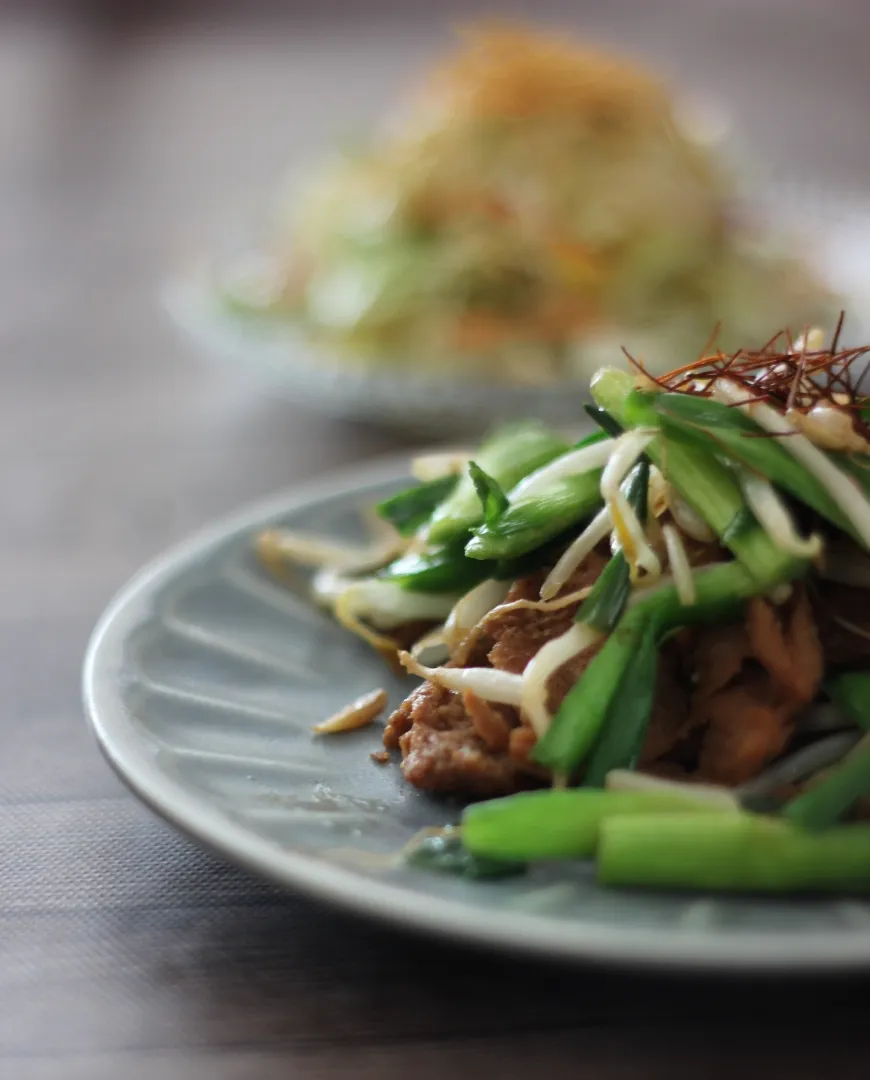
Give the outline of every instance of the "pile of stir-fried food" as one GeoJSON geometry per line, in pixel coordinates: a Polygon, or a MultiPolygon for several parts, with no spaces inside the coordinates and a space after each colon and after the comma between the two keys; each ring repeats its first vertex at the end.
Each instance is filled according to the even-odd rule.
{"type": "MultiPolygon", "coordinates": [[[[442,454],[417,461],[418,483],[377,507],[395,532],[362,557],[278,531],[260,537],[262,556],[322,564],[313,587],[341,621],[425,681],[388,717],[382,756],[398,751],[406,779],[425,790],[481,799],[467,807],[458,831],[432,838],[415,857],[468,874],[511,872],[537,859],[597,857],[599,878],[606,884],[762,890],[870,891],[870,826],[855,820],[866,814],[870,785],[870,402],[859,390],[864,350],[838,351],[838,331],[828,347],[814,330],[795,343],[779,338],[757,353],[715,354],[655,379],[638,364],[599,371],[592,383],[592,414],[601,430],[572,446],[535,423],[495,432],[474,455],[442,454]]],[[[387,702],[383,693],[364,699],[322,727],[341,731],[371,721],[387,702]]]]}

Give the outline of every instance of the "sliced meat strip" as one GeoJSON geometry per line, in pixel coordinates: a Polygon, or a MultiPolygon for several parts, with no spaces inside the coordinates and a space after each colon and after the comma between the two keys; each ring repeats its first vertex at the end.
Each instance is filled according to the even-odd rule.
{"type": "Polygon", "coordinates": [[[476,733],[491,752],[500,753],[508,749],[511,727],[504,710],[482,698],[471,690],[466,690],[462,698],[462,703],[476,733]]]}
{"type": "Polygon", "coordinates": [[[696,680],[695,698],[702,701],[725,687],[739,675],[744,665],[751,657],[751,650],[745,624],[740,622],[706,628],[697,635],[694,651],[694,668],[696,680]]]}
{"type": "Polygon", "coordinates": [[[794,602],[786,610],[779,609],[762,598],[755,598],[749,602],[747,609],[747,627],[749,643],[752,653],[768,672],[776,690],[786,699],[805,704],[812,700],[818,690],[824,672],[824,662],[822,650],[806,591],[802,588],[796,591],[794,602]]]}
{"type": "Polygon", "coordinates": [[[551,714],[555,714],[567,694],[573,687],[594,657],[599,652],[604,639],[601,642],[591,646],[554,671],[548,680],[547,689],[547,707],[551,714]]]}
{"type": "MultiPolygon", "coordinates": [[[[544,643],[561,635],[570,627],[580,603],[550,611],[540,611],[529,609],[510,611],[488,622],[488,630],[494,644],[489,654],[489,660],[493,667],[520,674],[544,643]]],[[[575,572],[559,594],[564,595],[585,588],[596,580],[607,561],[607,557],[594,551],[575,572]]],[[[506,601],[536,598],[543,580],[542,576],[522,580],[511,590],[506,601]]]]}
{"type": "Polygon", "coordinates": [[[510,732],[509,749],[510,756],[515,760],[522,763],[528,762],[537,740],[536,734],[529,724],[523,724],[510,732]]]}
{"type": "Polygon", "coordinates": [[[427,684],[423,684],[412,691],[392,713],[388,718],[384,729],[383,740],[384,747],[388,750],[399,750],[399,740],[410,728],[413,722],[413,715],[415,703],[427,684]]]}
{"type": "Polygon", "coordinates": [[[712,696],[705,704],[706,731],[699,759],[699,774],[706,781],[732,786],[739,785],[754,776],[771,760],[783,751],[792,733],[794,711],[789,705],[775,699],[769,678],[761,673],[751,678],[744,678],[712,696]]]}
{"type": "MultiPolygon", "coordinates": [[[[489,654],[496,642],[491,629],[499,633],[507,618],[508,614],[496,614],[471,630],[453,656],[462,667],[490,666],[489,654]]],[[[519,601],[535,601],[539,599],[540,589],[546,577],[546,571],[542,570],[534,574],[517,580],[510,587],[500,607],[519,601]]]]}
{"type": "Polygon", "coordinates": [[[494,728],[491,715],[485,723],[487,738],[480,735],[481,713],[471,716],[461,695],[431,683],[425,683],[412,694],[391,717],[385,733],[385,745],[389,748],[397,745],[403,756],[402,768],[409,782],[425,790],[481,798],[508,794],[533,784],[534,780],[522,763],[508,753],[510,731],[518,722],[515,711],[507,708],[490,706],[503,720],[507,736],[501,750],[494,749],[492,743],[494,728]]]}
{"type": "Polygon", "coordinates": [[[543,569],[535,573],[516,580],[511,586],[504,600],[505,605],[518,600],[535,600],[539,598],[540,590],[547,575],[543,569]]]}
{"type": "MultiPolygon", "coordinates": [[[[461,695],[428,683],[416,689],[388,719],[383,740],[387,749],[401,749],[404,769],[408,781],[424,789],[482,797],[511,793],[546,777],[547,773],[529,759],[536,737],[528,725],[521,725],[516,710],[487,702],[475,694],[461,695]]],[[[487,637],[492,646],[488,660],[496,667],[519,673],[544,642],[567,630],[579,605],[574,604],[552,613],[521,610],[507,613],[487,626],[487,637]]],[[[550,688],[552,706],[555,710],[592,656],[591,651],[567,664],[553,676],[550,688]]],[[[593,554],[565,585],[563,593],[582,589],[596,578],[606,560],[603,555],[593,554]]],[[[545,575],[544,571],[520,580],[513,585],[504,603],[522,599],[537,599],[545,575]]]]}
{"type": "Polygon", "coordinates": [[[760,597],[749,602],[745,622],[708,628],[700,633],[696,650],[697,683],[691,706],[691,726],[704,728],[698,763],[700,776],[712,782],[737,785],[751,778],[783,750],[792,734],[795,715],[814,698],[820,686],[824,664],[822,650],[805,589],[799,586],[788,603],[778,608],[760,597]]]}

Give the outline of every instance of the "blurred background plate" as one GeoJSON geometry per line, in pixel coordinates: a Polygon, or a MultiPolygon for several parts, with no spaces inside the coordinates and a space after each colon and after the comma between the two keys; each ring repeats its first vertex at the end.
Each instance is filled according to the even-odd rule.
{"type": "MultiPolygon", "coordinates": [[[[538,387],[431,378],[413,374],[413,356],[404,371],[385,365],[381,369],[342,362],[284,323],[232,313],[215,295],[209,264],[171,281],[164,291],[164,303],[173,321],[205,356],[250,372],[277,393],[287,396],[292,402],[338,418],[372,422],[433,437],[479,432],[492,424],[509,418],[538,417],[557,424],[575,424],[589,393],[582,382],[560,382],[538,387]]],[[[769,225],[777,239],[793,240],[794,249],[805,254],[825,282],[842,297],[847,313],[842,345],[859,345],[870,341],[870,201],[785,181],[756,185],[747,211],[762,224],[769,225]]],[[[674,367],[692,358],[674,357],[674,367]]]]}
{"type": "Polygon", "coordinates": [[[305,576],[287,588],[271,579],[255,560],[251,540],[260,528],[276,524],[350,540],[362,539],[361,506],[384,497],[407,482],[407,460],[395,459],[365,466],[253,507],[187,542],[142,571],[113,603],[94,634],[85,667],[85,704],[104,753],[135,792],[173,824],[235,861],[269,878],[398,925],[496,947],[559,958],[667,968],[761,971],[851,970],[870,966],[870,905],[854,901],[765,899],[600,889],[590,863],[556,864],[496,882],[473,882],[405,866],[384,866],[423,827],[456,821],[459,804],[428,797],[405,782],[397,765],[377,766],[368,756],[381,746],[378,726],[333,738],[312,739],[311,726],[376,685],[387,688],[394,707],[415,683],[392,675],[373,651],[308,602],[305,576]]]}

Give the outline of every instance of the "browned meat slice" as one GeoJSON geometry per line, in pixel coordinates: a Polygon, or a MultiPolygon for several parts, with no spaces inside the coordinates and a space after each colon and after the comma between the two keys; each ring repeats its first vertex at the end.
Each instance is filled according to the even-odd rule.
{"type": "Polygon", "coordinates": [[[711,627],[700,632],[697,637],[694,652],[694,665],[696,681],[696,700],[705,700],[725,687],[739,675],[744,665],[752,656],[745,624],[741,622],[711,627]]]}
{"type": "MultiPolygon", "coordinates": [[[[409,781],[424,789],[484,797],[506,794],[532,784],[547,773],[528,759],[536,739],[533,730],[521,724],[514,709],[490,704],[471,692],[460,695],[428,683],[414,691],[388,719],[383,741],[386,748],[402,750],[404,772],[409,781]]],[[[523,609],[506,613],[487,626],[487,637],[491,647],[488,659],[492,666],[519,672],[544,643],[568,629],[578,604],[551,613],[523,609]]],[[[550,707],[556,709],[595,651],[590,649],[554,674],[550,684],[550,707]]],[[[573,592],[592,583],[605,563],[604,556],[593,555],[565,586],[563,593],[573,592]]],[[[537,598],[544,575],[540,573],[515,582],[504,602],[537,598]]]]}
{"type": "Polygon", "coordinates": [[[534,600],[538,599],[541,587],[546,577],[546,571],[541,570],[513,582],[503,602],[507,604],[519,600],[534,600]]]}
{"type": "MultiPolygon", "coordinates": [[[[489,654],[494,644],[494,638],[490,630],[490,625],[485,623],[473,628],[461,645],[452,652],[452,660],[462,667],[473,667],[490,666],[489,654]]],[[[519,579],[512,584],[502,604],[506,605],[518,601],[529,601],[538,599],[541,586],[546,576],[546,571],[539,571],[532,575],[519,579]]],[[[498,632],[505,616],[494,615],[491,621],[491,627],[498,632]]]]}
{"type": "Polygon", "coordinates": [[[462,699],[465,710],[471,720],[475,732],[491,752],[500,753],[508,749],[511,726],[506,718],[504,711],[479,696],[469,689],[463,695],[462,699]]]}
{"type": "Polygon", "coordinates": [[[490,743],[492,728],[488,729],[488,739],[481,737],[477,721],[470,715],[460,695],[431,683],[425,683],[412,694],[390,718],[385,734],[385,746],[400,748],[403,757],[402,768],[409,782],[425,790],[483,798],[507,794],[531,785],[532,779],[522,763],[507,752],[510,732],[518,723],[514,710],[499,706],[486,706],[502,718],[507,736],[502,751],[495,750],[490,743]]]}
{"type": "Polygon", "coordinates": [[[767,671],[775,690],[786,700],[795,702],[802,706],[810,702],[818,691],[824,671],[823,654],[806,591],[801,587],[787,609],[777,608],[761,597],[749,601],[747,612],[748,639],[752,653],[767,671]]]}
{"type": "MultiPolygon", "coordinates": [[[[489,660],[493,667],[519,674],[542,645],[565,632],[571,624],[579,603],[549,611],[540,611],[533,609],[522,609],[508,612],[488,623],[488,630],[494,644],[489,654],[489,660]]],[[[562,590],[562,596],[590,585],[596,580],[607,561],[605,556],[594,551],[578,569],[562,590]]],[[[506,602],[518,599],[536,599],[543,580],[543,576],[521,580],[509,593],[506,602]]]]}
{"type": "Polygon", "coordinates": [[[696,652],[697,685],[692,700],[692,725],[705,728],[699,758],[699,773],[706,780],[735,786],[749,779],[783,750],[793,730],[793,718],[817,694],[823,673],[822,651],[805,590],[797,589],[792,600],[778,608],[761,598],[749,602],[745,623],[709,628],[700,634],[696,652]]]}
{"type": "Polygon", "coordinates": [[[562,703],[569,690],[573,687],[603,644],[603,640],[599,643],[591,646],[554,671],[548,681],[547,707],[551,713],[555,713],[562,703]]]}
{"type": "Polygon", "coordinates": [[[765,764],[782,752],[791,734],[794,711],[788,704],[775,700],[769,679],[762,674],[741,680],[717,693],[705,703],[704,716],[707,726],[699,760],[699,773],[705,780],[731,786],[741,784],[758,773],[765,764]]]}
{"type": "Polygon", "coordinates": [[[528,764],[537,739],[536,734],[529,724],[525,723],[510,731],[509,752],[511,757],[518,762],[528,764]]]}
{"type": "Polygon", "coordinates": [[[383,736],[383,743],[386,749],[396,751],[399,747],[399,740],[410,728],[413,721],[412,717],[416,700],[428,684],[424,684],[413,691],[389,716],[386,723],[383,736]]]}

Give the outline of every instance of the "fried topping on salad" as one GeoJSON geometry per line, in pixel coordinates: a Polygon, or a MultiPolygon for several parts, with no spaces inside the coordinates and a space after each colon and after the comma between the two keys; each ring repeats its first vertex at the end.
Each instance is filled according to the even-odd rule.
{"type": "Polygon", "coordinates": [[[870,354],[870,346],[838,349],[844,318],[841,312],[829,346],[825,346],[819,329],[808,331],[794,342],[789,331],[781,331],[759,350],[739,350],[730,354],[704,352],[698,359],[659,378],[628,353],[627,358],[640,373],[645,384],[665,391],[704,397],[714,396],[719,383],[725,381],[743,389],[747,403],[760,400],[768,401],[782,408],[786,417],[817,445],[830,450],[842,450],[864,454],[870,453],[869,399],[862,389],[868,367],[863,362],[870,354]]]}
{"type": "Polygon", "coordinates": [[[508,25],[483,25],[467,29],[462,35],[463,50],[443,62],[427,80],[424,90],[425,100],[439,102],[452,118],[527,119],[561,113],[584,121],[596,135],[604,137],[626,135],[641,130],[653,120],[668,119],[671,104],[661,82],[636,65],[607,54],[554,37],[538,36],[508,25]]]}

